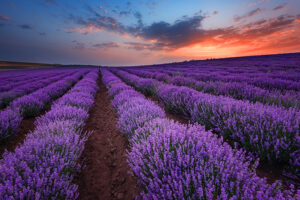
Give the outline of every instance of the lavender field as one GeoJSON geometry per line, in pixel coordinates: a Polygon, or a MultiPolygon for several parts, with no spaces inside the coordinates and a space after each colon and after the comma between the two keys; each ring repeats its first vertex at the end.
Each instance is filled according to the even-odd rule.
{"type": "Polygon", "coordinates": [[[300,54],[280,55],[197,61],[130,67],[110,67],[90,68],[86,67],[29,69],[0,71],[0,199],[170,199],[300,199],[300,132],[300,54]]]}

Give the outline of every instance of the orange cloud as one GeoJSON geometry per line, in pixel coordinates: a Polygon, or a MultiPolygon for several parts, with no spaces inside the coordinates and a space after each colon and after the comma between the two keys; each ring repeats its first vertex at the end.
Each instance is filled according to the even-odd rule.
{"type": "Polygon", "coordinates": [[[104,30],[105,29],[101,28],[95,27],[96,26],[89,24],[91,25],[88,25],[84,27],[73,27],[66,29],[70,32],[76,32],[82,34],[86,34],[92,32],[100,32],[104,30]]]}
{"type": "MultiPolygon", "coordinates": [[[[191,43],[190,45],[179,48],[172,51],[166,52],[167,54],[180,57],[186,60],[193,59],[220,58],[224,57],[241,56],[251,55],[268,54],[279,53],[296,52],[300,52],[300,26],[288,20],[288,21],[277,18],[247,25],[247,27],[243,27],[240,31],[228,31],[228,33],[223,35],[217,35],[213,37],[208,36],[199,42],[191,43]]],[[[299,18],[293,21],[300,22],[299,18]]]]}

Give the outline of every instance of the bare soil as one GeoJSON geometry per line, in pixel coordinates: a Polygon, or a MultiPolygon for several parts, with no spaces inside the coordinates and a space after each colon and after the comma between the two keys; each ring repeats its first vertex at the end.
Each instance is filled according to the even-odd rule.
{"type": "Polygon", "coordinates": [[[33,117],[34,118],[24,119],[23,119],[21,123],[17,132],[4,140],[0,144],[0,159],[2,159],[3,154],[6,149],[9,153],[10,152],[14,151],[17,146],[23,144],[24,141],[26,137],[27,133],[34,130],[34,124],[35,118],[33,117]]]}
{"type": "Polygon", "coordinates": [[[3,153],[5,152],[6,149],[8,152],[13,152],[17,147],[18,146],[23,144],[26,137],[28,133],[33,132],[35,127],[34,123],[37,117],[43,115],[50,110],[51,106],[49,105],[45,105],[44,110],[40,112],[38,116],[29,118],[23,119],[19,127],[18,128],[17,132],[10,136],[4,140],[0,142],[0,159],[4,158],[3,157],[3,153]]]}
{"type": "Polygon", "coordinates": [[[128,142],[126,136],[119,131],[117,127],[117,118],[112,106],[111,101],[108,95],[107,90],[100,79],[98,82],[100,88],[96,95],[95,101],[95,105],[90,109],[89,118],[84,129],[87,131],[93,131],[85,145],[85,149],[82,155],[81,160],[85,165],[82,171],[77,178],[80,194],[79,199],[84,200],[92,199],[93,200],[109,200],[120,199],[129,200],[134,199],[137,193],[135,188],[136,186],[136,181],[131,172],[126,160],[126,151],[128,148],[128,142]]]}

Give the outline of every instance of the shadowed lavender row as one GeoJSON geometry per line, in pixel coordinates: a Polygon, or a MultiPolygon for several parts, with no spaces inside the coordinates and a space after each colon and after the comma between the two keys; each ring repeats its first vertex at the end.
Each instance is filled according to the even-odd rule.
{"type": "Polygon", "coordinates": [[[211,65],[203,66],[205,65],[195,66],[175,67],[171,65],[169,66],[157,68],[153,67],[148,67],[149,70],[154,71],[158,70],[161,72],[167,73],[172,76],[177,75],[182,75],[186,76],[191,75],[193,71],[196,78],[197,74],[198,75],[204,78],[216,80],[215,76],[230,77],[234,77],[242,79],[246,77],[258,80],[259,79],[272,79],[280,81],[285,80],[289,81],[294,82],[300,81],[299,70],[297,72],[297,67],[290,68],[285,66],[278,68],[274,68],[270,66],[264,68],[251,66],[247,67],[237,66],[219,66],[211,65]]]}
{"type": "Polygon", "coordinates": [[[67,76],[69,76],[75,73],[76,72],[68,70],[66,71],[57,72],[53,73],[50,73],[35,79],[26,81],[20,85],[16,87],[12,87],[9,91],[1,92],[0,93],[0,109],[4,108],[9,105],[9,103],[15,99],[22,96],[30,93],[36,90],[46,86],[63,78],[67,76]]]}
{"type": "Polygon", "coordinates": [[[140,199],[250,199],[293,199],[300,196],[300,190],[296,195],[292,185],[290,190],[281,191],[279,181],[272,185],[268,185],[265,180],[256,176],[255,171],[257,163],[252,165],[252,159],[245,156],[244,152],[235,150],[201,126],[196,124],[186,126],[166,119],[164,111],[154,103],[146,98],[131,87],[125,84],[118,78],[107,70],[102,69],[103,81],[109,91],[110,96],[113,98],[112,103],[119,117],[119,127],[129,138],[131,148],[128,153],[128,161],[134,174],[138,179],[138,183],[141,187],[140,199]]]}
{"type": "Polygon", "coordinates": [[[271,90],[271,91],[264,89],[242,82],[225,82],[217,81],[213,82],[209,81],[208,82],[198,81],[190,77],[194,75],[186,76],[169,76],[168,74],[156,72],[152,72],[142,69],[131,69],[129,68],[125,70],[136,75],[148,78],[152,78],[172,84],[180,86],[185,86],[190,87],[197,90],[205,93],[209,93],[215,95],[221,95],[231,97],[235,99],[242,100],[248,100],[251,102],[260,102],[264,104],[278,106],[288,108],[292,107],[298,110],[300,109],[300,92],[291,91],[289,90],[282,94],[282,92],[278,90],[271,90]]]}
{"type": "MultiPolygon", "coordinates": [[[[284,88],[279,85],[271,83],[272,81],[276,80],[280,81],[287,80],[286,84],[293,83],[288,81],[294,81],[294,83],[299,83],[300,79],[300,65],[299,54],[292,55],[294,56],[281,55],[269,57],[256,57],[251,58],[249,57],[239,60],[239,58],[202,61],[194,61],[156,65],[145,66],[143,67],[151,70],[164,72],[168,72],[171,76],[175,75],[179,75],[187,73],[188,77],[191,75],[193,77],[198,75],[206,80],[203,81],[214,80],[218,81],[222,78],[231,77],[242,78],[241,81],[245,78],[255,83],[264,87],[265,86],[272,88],[273,87],[279,86],[278,88],[284,88]]],[[[284,81],[282,84],[284,85],[284,81]]],[[[291,87],[287,85],[286,86],[291,87]]]]}
{"type": "Polygon", "coordinates": [[[40,89],[28,95],[19,98],[13,101],[9,107],[6,110],[0,111],[0,140],[4,139],[15,133],[19,126],[23,118],[34,117],[38,115],[45,107],[49,103],[57,98],[62,95],[83,76],[88,70],[82,70],[72,75],[68,76],[63,79],[53,83],[46,87],[40,89]]]}
{"type": "Polygon", "coordinates": [[[284,90],[291,90],[300,91],[300,85],[299,81],[295,81],[282,79],[278,78],[274,78],[266,76],[256,76],[253,73],[253,77],[249,77],[248,73],[240,75],[241,74],[232,74],[224,75],[224,72],[209,72],[205,71],[203,72],[197,73],[197,68],[193,69],[192,69],[188,72],[182,73],[171,70],[170,70],[168,74],[173,76],[174,75],[180,75],[188,77],[190,77],[196,80],[207,81],[212,81],[233,82],[244,82],[264,89],[271,90],[276,89],[280,90],[284,92],[284,90]]]}
{"type": "MultiPolygon", "coordinates": [[[[12,70],[10,77],[10,78],[5,80],[1,79],[0,82],[0,92],[8,91],[24,85],[30,83],[58,75],[62,73],[71,72],[73,72],[68,69],[38,69],[34,70],[31,70],[23,72],[23,76],[18,76],[18,70],[12,70]]],[[[0,72],[0,74],[2,73],[4,72],[0,72]]]]}
{"type": "Polygon", "coordinates": [[[210,129],[222,135],[226,141],[237,142],[241,147],[250,152],[254,152],[261,160],[268,161],[272,163],[279,163],[291,167],[295,175],[299,174],[300,158],[299,154],[300,152],[299,148],[300,144],[299,130],[300,114],[294,110],[285,110],[278,108],[257,103],[253,104],[243,101],[235,100],[231,98],[220,96],[216,96],[199,92],[183,86],[174,86],[162,83],[153,79],[142,78],[124,71],[117,69],[112,70],[128,83],[132,85],[144,93],[157,96],[169,111],[185,115],[193,121],[205,125],[206,129],[210,129]]]}
{"type": "Polygon", "coordinates": [[[73,183],[73,179],[82,167],[77,161],[83,150],[88,134],[81,131],[85,121],[88,117],[88,109],[92,106],[97,89],[98,70],[92,70],[67,93],[59,99],[52,105],[51,110],[44,115],[38,118],[35,122],[36,127],[33,132],[28,134],[23,144],[16,148],[15,152],[9,153],[5,153],[0,161],[0,199],[10,200],[15,199],[76,199],[78,196],[78,186],[73,183]]]}

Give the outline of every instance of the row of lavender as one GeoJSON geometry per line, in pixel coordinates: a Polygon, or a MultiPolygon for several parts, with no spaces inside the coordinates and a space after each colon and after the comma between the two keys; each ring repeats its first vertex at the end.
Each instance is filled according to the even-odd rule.
{"type": "Polygon", "coordinates": [[[168,83],[180,86],[185,86],[190,87],[202,92],[211,94],[216,95],[221,95],[231,97],[235,99],[242,100],[247,100],[251,102],[260,102],[264,104],[277,106],[287,108],[287,109],[291,107],[300,110],[300,92],[290,91],[286,91],[284,95],[280,90],[273,90],[269,91],[243,82],[224,82],[220,81],[212,82],[210,81],[206,82],[202,81],[198,81],[192,78],[194,76],[171,76],[165,73],[157,72],[152,72],[147,70],[135,68],[135,69],[128,68],[127,71],[143,77],[149,78],[153,78],[168,83]]]}
{"type": "MultiPolygon", "coordinates": [[[[254,161],[245,156],[244,152],[233,149],[227,144],[210,132],[205,130],[202,126],[196,124],[186,126],[167,119],[164,112],[161,108],[127,85],[109,71],[102,69],[103,81],[109,91],[110,96],[113,98],[112,103],[118,114],[119,120],[118,124],[120,128],[129,138],[131,148],[128,153],[128,160],[132,170],[137,178],[142,190],[140,196],[143,199],[237,199],[292,199],[299,198],[300,191],[294,191],[292,185],[290,190],[281,191],[279,181],[272,185],[268,185],[265,180],[256,176],[255,172],[256,164],[249,164],[254,161]]],[[[140,82],[139,78],[135,79],[131,77],[133,82],[140,82]]]]}
{"type": "MultiPolygon", "coordinates": [[[[243,66],[229,66],[225,65],[221,66],[207,65],[191,66],[187,65],[183,65],[179,67],[174,67],[174,65],[169,65],[163,68],[167,70],[165,71],[171,73],[178,72],[189,72],[196,69],[195,73],[203,73],[211,76],[215,75],[230,76],[232,75],[242,77],[248,76],[250,78],[268,78],[295,81],[299,81],[300,79],[299,75],[300,69],[298,72],[296,68],[291,68],[284,66],[279,68],[275,68],[271,65],[266,67],[258,66],[260,67],[251,66],[247,67],[243,66]]],[[[149,67],[149,69],[155,69],[155,67],[149,67]]]]}
{"type": "Polygon", "coordinates": [[[156,95],[169,111],[182,114],[193,121],[205,125],[206,129],[210,129],[223,136],[225,140],[234,143],[249,152],[254,152],[261,160],[286,165],[293,171],[295,175],[299,175],[300,165],[300,139],[299,132],[300,114],[294,110],[284,110],[274,107],[268,106],[258,103],[252,104],[248,102],[236,100],[226,97],[220,96],[216,96],[199,92],[183,86],[175,86],[162,83],[153,79],[146,78],[142,78],[119,69],[114,69],[113,72],[145,94],[156,95]]]}
{"type": "MultiPolygon", "coordinates": [[[[16,70],[8,71],[11,73],[7,74],[8,77],[0,79],[0,92],[2,92],[10,90],[16,87],[21,86],[30,82],[38,81],[42,79],[40,78],[45,78],[57,75],[61,73],[64,73],[69,70],[63,69],[58,69],[55,68],[51,69],[39,69],[24,71],[20,70],[16,70]]],[[[0,77],[2,77],[5,72],[0,72],[0,77]]]]}
{"type": "MultiPolygon", "coordinates": [[[[192,68],[188,71],[183,71],[175,69],[171,66],[172,67],[159,69],[159,71],[166,73],[172,76],[176,75],[180,75],[194,78],[194,79],[203,81],[207,81],[240,82],[244,82],[261,88],[270,90],[277,89],[283,92],[286,90],[291,90],[300,91],[300,85],[299,81],[287,80],[285,79],[268,77],[267,74],[259,76],[257,75],[251,78],[248,73],[239,74],[231,73],[225,75],[224,72],[214,72],[216,71],[211,72],[207,69],[202,71],[201,67],[196,67],[192,68]]],[[[299,71],[296,76],[298,80],[299,75],[299,71]]],[[[152,70],[156,71],[158,69],[152,68],[152,70]]],[[[214,71],[214,68],[210,69],[214,71]]]]}
{"type": "Polygon", "coordinates": [[[0,141],[5,139],[16,132],[21,122],[24,118],[33,117],[37,116],[47,105],[57,98],[62,95],[76,83],[88,70],[81,70],[71,75],[67,76],[61,80],[57,81],[30,94],[21,97],[16,99],[11,103],[9,107],[2,111],[0,111],[0,141]]]}
{"type": "Polygon", "coordinates": [[[30,93],[36,90],[46,86],[63,78],[67,76],[71,75],[75,73],[76,72],[68,70],[62,71],[58,70],[52,73],[48,72],[47,74],[41,73],[41,75],[36,78],[32,79],[28,79],[21,82],[20,84],[16,85],[11,84],[11,85],[5,85],[1,88],[3,89],[3,87],[9,87],[9,91],[0,92],[0,109],[2,109],[9,105],[13,100],[17,98],[30,93]]]}
{"type": "Polygon", "coordinates": [[[204,75],[207,73],[213,75],[213,73],[219,74],[224,76],[232,74],[233,75],[250,76],[255,77],[276,78],[288,80],[299,81],[300,79],[299,72],[300,74],[300,58],[299,60],[300,54],[290,56],[288,55],[282,55],[278,57],[275,56],[255,58],[248,58],[240,59],[236,58],[232,59],[225,59],[202,61],[192,61],[188,62],[174,63],[158,65],[147,66],[147,68],[170,68],[174,71],[187,71],[191,70],[203,73],[204,75]]]}
{"type": "Polygon", "coordinates": [[[92,106],[97,89],[98,70],[91,70],[88,74],[83,77],[73,88],[53,104],[50,111],[35,120],[35,130],[27,135],[23,144],[15,149],[13,153],[5,153],[0,161],[0,199],[10,200],[15,199],[76,199],[78,196],[78,186],[73,183],[74,176],[79,172],[81,166],[77,161],[81,154],[89,133],[82,133],[81,129],[85,121],[88,117],[88,109],[92,106]]]}
{"type": "MultiPolygon", "coordinates": [[[[45,72],[45,70],[40,69],[38,70],[15,70],[1,71],[0,76],[1,89],[0,90],[1,92],[3,89],[3,87],[6,88],[7,87],[6,84],[17,83],[25,81],[23,80],[32,79],[38,77],[36,73],[41,74],[41,72],[45,72]]],[[[48,73],[48,70],[47,71],[48,73]]]]}

